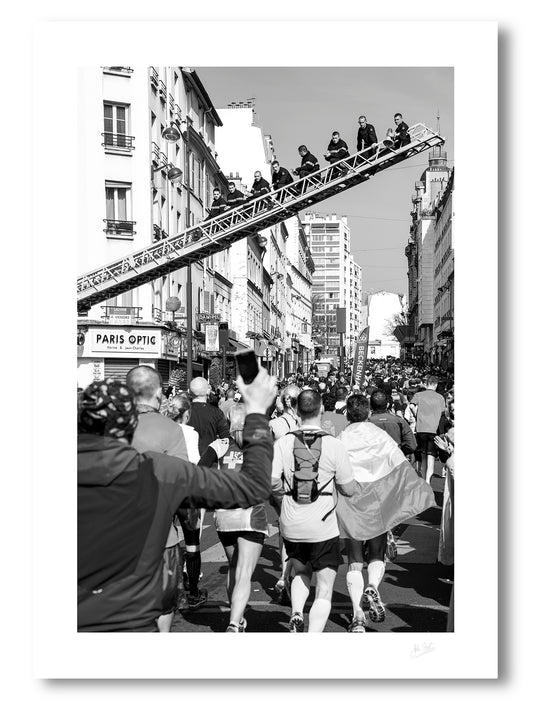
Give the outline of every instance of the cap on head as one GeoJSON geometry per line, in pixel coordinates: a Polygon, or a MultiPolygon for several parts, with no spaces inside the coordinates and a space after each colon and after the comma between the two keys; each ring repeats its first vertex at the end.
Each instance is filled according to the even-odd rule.
{"type": "Polygon", "coordinates": [[[198,397],[207,396],[210,388],[209,383],[205,378],[201,377],[196,377],[191,380],[189,388],[190,393],[194,397],[198,397]]]}

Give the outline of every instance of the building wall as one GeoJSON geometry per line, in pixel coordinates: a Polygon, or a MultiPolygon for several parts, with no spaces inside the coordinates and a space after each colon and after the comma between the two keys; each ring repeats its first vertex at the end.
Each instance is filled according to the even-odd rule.
{"type": "Polygon", "coordinates": [[[400,344],[394,335],[386,332],[394,315],[400,314],[403,309],[403,297],[396,293],[382,291],[368,294],[368,324],[370,328],[369,333],[369,357],[374,358],[383,358],[389,356],[400,357],[400,344]]]}
{"type": "MultiPolygon", "coordinates": [[[[167,237],[171,237],[204,217],[206,204],[219,168],[214,150],[214,122],[219,119],[209,108],[209,99],[196,73],[187,75],[178,67],[141,67],[122,71],[93,68],[80,70],[79,161],[80,205],[78,263],[80,273],[89,271],[167,237]],[[119,206],[113,219],[128,222],[127,229],[110,227],[106,186],[118,189],[115,202],[119,206]],[[178,123],[185,136],[176,143],[167,142],[161,135],[171,118],[178,123]],[[183,175],[181,181],[170,182],[161,166],[170,164],[180,168],[183,175]],[[106,131],[104,117],[109,112],[115,116],[108,139],[101,135],[106,131]],[[127,187],[126,200],[122,198],[122,188],[127,187]],[[125,108],[125,130],[121,114],[125,108]]],[[[173,317],[164,304],[171,295],[181,299],[181,308],[175,315],[184,317],[189,303],[186,299],[186,270],[180,270],[114,298],[94,307],[88,312],[87,321],[108,324],[103,314],[106,305],[139,308],[139,319],[133,322],[138,326],[159,325],[173,317]]],[[[193,294],[191,303],[194,329],[201,328],[195,317],[201,311],[213,311],[215,294],[214,271],[207,261],[192,265],[193,294]]],[[[158,359],[178,363],[185,353],[184,345],[169,346],[171,331],[164,330],[158,359]]],[[[192,344],[196,373],[202,368],[200,338],[197,334],[192,344]]],[[[87,344],[77,349],[84,379],[91,365],[86,363],[87,344]]],[[[218,291],[228,297],[228,287],[222,282],[218,291]]],[[[219,303],[222,309],[229,307],[229,297],[219,303]]],[[[230,281],[228,266],[219,268],[230,281]]]]}
{"type": "Polygon", "coordinates": [[[415,185],[415,193],[412,197],[411,222],[408,244],[405,251],[408,262],[408,317],[414,340],[412,349],[415,356],[424,355],[426,362],[430,357],[434,342],[435,300],[435,244],[436,240],[435,231],[436,206],[448,183],[450,171],[447,165],[447,154],[440,146],[429,151],[428,165],[415,185]]]}
{"type": "Polygon", "coordinates": [[[321,215],[310,213],[306,217],[304,222],[315,267],[312,292],[314,306],[313,323],[316,344],[321,348],[322,357],[337,356],[340,343],[340,336],[336,331],[336,308],[346,308],[347,322],[347,333],[345,337],[345,347],[353,348],[354,338],[360,323],[361,270],[350,255],[350,230],[345,216],[339,217],[335,214],[321,215]]]}

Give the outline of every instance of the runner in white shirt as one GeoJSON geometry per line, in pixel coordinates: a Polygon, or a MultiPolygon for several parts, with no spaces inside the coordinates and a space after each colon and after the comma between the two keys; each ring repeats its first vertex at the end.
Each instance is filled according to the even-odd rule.
{"type": "Polygon", "coordinates": [[[294,434],[288,434],[276,441],[274,448],[272,479],[273,494],[282,500],[280,519],[280,529],[295,576],[291,585],[292,614],[289,625],[290,632],[304,632],[303,614],[304,606],[309,594],[312,575],[316,572],[317,582],[315,598],[309,614],[309,632],[322,632],[329,617],[333,587],[338,567],[342,560],[340,552],[339,531],[335,510],[335,486],[343,495],[350,496],[355,492],[356,487],[347,451],[339,441],[321,430],[320,423],[323,408],[320,394],[313,390],[303,390],[298,397],[297,410],[307,445],[313,445],[314,434],[322,435],[317,478],[319,494],[312,503],[298,503],[288,492],[293,488],[295,467],[294,448],[296,438],[294,434]],[[321,495],[320,489],[330,493],[321,495]]]}

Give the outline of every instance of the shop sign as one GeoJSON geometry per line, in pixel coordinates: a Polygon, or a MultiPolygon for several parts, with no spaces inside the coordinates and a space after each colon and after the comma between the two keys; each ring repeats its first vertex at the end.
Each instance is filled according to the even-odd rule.
{"type": "Polygon", "coordinates": [[[221,317],[220,314],[201,312],[197,314],[197,323],[211,323],[220,322],[221,317]]]}
{"type": "Polygon", "coordinates": [[[84,356],[108,357],[110,356],[138,358],[143,357],[151,358],[161,356],[161,329],[133,327],[96,327],[89,330],[88,336],[89,344],[84,346],[84,356]]]}
{"type": "Polygon", "coordinates": [[[135,309],[129,307],[109,306],[107,309],[108,322],[111,324],[120,325],[131,325],[134,321],[134,315],[135,309]]]}
{"type": "Polygon", "coordinates": [[[205,352],[218,352],[220,347],[219,342],[219,324],[205,324],[205,352]]]}

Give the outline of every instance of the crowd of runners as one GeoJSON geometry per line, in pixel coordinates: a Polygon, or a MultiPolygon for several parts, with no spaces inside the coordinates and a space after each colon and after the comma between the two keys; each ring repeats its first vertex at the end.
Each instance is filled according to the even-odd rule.
{"type": "Polygon", "coordinates": [[[323,378],[312,365],[308,374],[296,373],[279,382],[263,368],[250,384],[229,379],[215,389],[202,377],[194,377],[187,390],[163,386],[160,374],[148,365],[131,368],[124,382],[105,378],[78,392],[78,631],[168,631],[180,611],[201,608],[209,599],[202,586],[202,526],[205,510],[214,510],[214,524],[228,563],[226,588],[230,614],[226,632],[246,632],[246,612],[253,576],[269,531],[269,503],[278,515],[280,572],[275,591],[280,603],[291,607],[288,632],[323,632],[330,614],[333,589],[340,564],[347,563],[346,584],[352,607],[348,632],[365,633],[367,621],[382,622],[387,613],[379,592],[388,561],[395,558],[394,528],[436,505],[431,480],[441,459],[445,484],[438,560],[453,565],[454,390],[452,373],[391,360],[369,360],[362,388],[351,387],[349,378],[333,369],[323,378]],[[304,609],[314,580],[314,598],[305,624],[304,609]]]}

